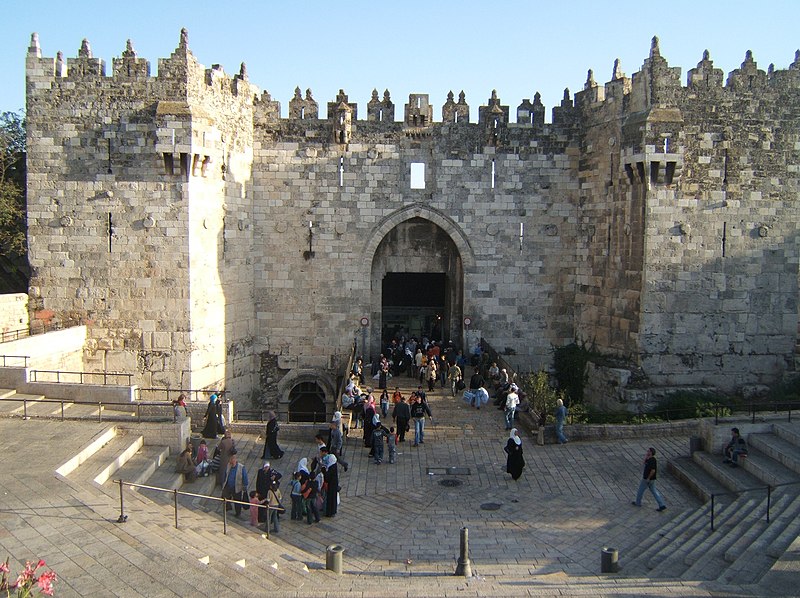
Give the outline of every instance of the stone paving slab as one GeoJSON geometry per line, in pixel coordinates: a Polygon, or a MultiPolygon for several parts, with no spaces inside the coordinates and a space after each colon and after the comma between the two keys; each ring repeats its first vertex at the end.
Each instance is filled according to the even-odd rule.
{"type": "MultiPolygon", "coordinates": [[[[402,444],[397,464],[374,465],[368,458],[355,429],[346,445],[350,471],[341,474],[342,491],[339,515],[312,526],[283,519],[280,533],[264,546],[264,558],[284,552],[290,560],[307,551],[314,576],[328,544],[343,545],[345,575],[338,579],[327,574],[301,591],[287,587],[270,595],[339,595],[385,596],[459,595],[710,595],[707,588],[692,580],[652,580],[621,575],[599,575],[602,546],[618,547],[623,570],[630,551],[671,519],[692,514],[701,503],[666,472],[665,460],[688,452],[688,437],[652,438],[537,446],[523,434],[527,468],[517,483],[506,474],[503,447],[507,437],[499,410],[474,410],[438,391],[431,398],[435,424],[426,428],[425,444],[417,448],[402,444]],[[658,447],[661,467],[659,486],[670,508],[657,514],[651,497],[646,495],[643,509],[629,506],[638,483],[644,451],[650,445],[658,447]],[[474,579],[453,578],[462,527],[468,527],[474,579]],[[469,475],[428,475],[428,468],[470,467],[469,475]],[[455,488],[438,484],[446,478],[462,482],[455,488]]],[[[112,525],[119,507],[97,489],[87,494],[53,475],[54,469],[103,430],[105,423],[0,420],[0,454],[4,455],[5,474],[0,480],[0,549],[17,562],[42,557],[62,576],[58,595],[187,595],[218,595],[219,590],[177,579],[168,583],[159,580],[169,566],[180,566],[180,559],[160,564],[149,576],[141,572],[172,550],[165,539],[172,537],[169,508],[143,499],[132,501],[137,528],[112,525]],[[109,585],[108,573],[113,571],[119,586],[109,585]]],[[[287,476],[302,456],[313,457],[314,443],[285,442],[286,456],[272,464],[287,476]]],[[[254,485],[263,439],[250,436],[237,438],[254,485]]],[[[197,571],[198,579],[213,579],[221,570],[197,571]]],[[[206,530],[219,528],[219,515],[211,512],[202,516],[214,518],[206,530]]],[[[193,525],[202,525],[203,518],[196,512],[193,525]]]]}

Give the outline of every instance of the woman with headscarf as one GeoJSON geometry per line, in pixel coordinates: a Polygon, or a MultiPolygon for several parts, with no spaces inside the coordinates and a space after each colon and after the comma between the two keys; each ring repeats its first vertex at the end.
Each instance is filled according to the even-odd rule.
{"type": "Polygon", "coordinates": [[[508,454],[506,471],[511,474],[513,480],[518,480],[522,473],[525,463],[523,455],[522,443],[520,438],[517,434],[517,428],[511,429],[509,437],[504,450],[508,454]]]}
{"type": "MultiPolygon", "coordinates": [[[[364,432],[364,447],[372,449],[372,438],[374,428],[373,421],[376,414],[375,400],[371,393],[364,405],[364,424],[363,428],[364,432]]],[[[370,451],[369,457],[374,456],[371,449],[370,451]]]]}
{"type": "Polygon", "coordinates": [[[339,481],[337,460],[335,456],[324,451],[322,462],[322,468],[326,488],[324,513],[326,517],[332,517],[336,515],[338,504],[338,499],[339,481]]]}
{"type": "Polygon", "coordinates": [[[267,411],[268,422],[265,434],[265,443],[262,455],[262,459],[281,459],[284,453],[284,451],[278,446],[277,439],[279,428],[277,417],[274,411],[267,411]]]}
{"type": "Polygon", "coordinates": [[[219,434],[224,434],[225,430],[222,420],[222,408],[216,393],[212,393],[210,397],[209,402],[205,416],[207,420],[202,432],[202,437],[210,439],[216,439],[219,434]]]}

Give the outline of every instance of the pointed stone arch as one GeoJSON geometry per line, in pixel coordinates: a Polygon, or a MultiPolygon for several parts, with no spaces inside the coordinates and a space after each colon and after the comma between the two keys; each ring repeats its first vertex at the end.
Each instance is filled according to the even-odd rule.
{"type": "Polygon", "coordinates": [[[390,335],[405,329],[411,336],[419,336],[427,332],[437,340],[452,340],[458,345],[463,345],[462,330],[465,273],[475,269],[475,256],[468,239],[459,226],[450,218],[441,212],[427,206],[416,204],[388,215],[375,228],[363,246],[362,255],[364,262],[370,264],[370,310],[369,351],[373,358],[380,354],[390,335]],[[418,296],[430,292],[428,304],[420,305],[409,299],[398,298],[411,285],[420,285],[418,296]]]}

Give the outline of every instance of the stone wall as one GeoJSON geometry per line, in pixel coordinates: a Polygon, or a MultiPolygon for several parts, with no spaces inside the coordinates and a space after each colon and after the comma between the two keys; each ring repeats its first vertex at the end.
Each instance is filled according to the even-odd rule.
{"type": "Polygon", "coordinates": [[[0,332],[4,333],[28,329],[29,316],[28,311],[28,295],[18,293],[10,294],[0,295],[0,332]]]}
{"type": "Polygon", "coordinates": [[[382,278],[394,272],[445,272],[450,295],[445,326],[456,343],[466,343],[463,317],[519,371],[548,367],[552,348],[579,338],[605,353],[630,359],[657,385],[714,385],[726,390],[775,381],[792,369],[798,318],[797,174],[800,162],[796,109],[800,77],[798,57],[787,70],[759,70],[750,54],[724,85],[707,54],[681,85],[679,68],[668,66],[655,39],[640,71],[627,78],[616,63],[610,82],[600,86],[591,72],[573,102],[568,91],[547,124],[540,100],[524,100],[515,113],[493,91],[472,124],[464,95],[441,108],[446,122],[435,122],[427,94],[411,94],[402,111],[375,91],[363,121],[343,90],[321,111],[310,90],[296,92],[285,120],[278,102],[249,83],[245,66],[229,77],[218,64],[206,69],[194,59],[183,31],[178,46],[154,78],[129,44],[108,77],[85,41],[76,58],[44,58],[35,37],[27,54],[28,225],[31,266],[30,309],[34,317],[80,318],[90,331],[84,358],[88,368],[133,372],[140,387],[225,388],[246,409],[252,398],[269,405],[285,404],[294,385],[317,378],[329,403],[362,317],[369,317],[368,343],[371,353],[381,350],[382,278]],[[403,122],[382,117],[403,112],[403,122]]]}

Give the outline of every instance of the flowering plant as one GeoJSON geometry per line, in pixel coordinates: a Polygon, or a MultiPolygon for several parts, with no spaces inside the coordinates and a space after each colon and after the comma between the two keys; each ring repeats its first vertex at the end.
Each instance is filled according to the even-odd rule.
{"type": "Polygon", "coordinates": [[[0,580],[0,592],[5,591],[5,596],[8,597],[12,596],[11,592],[15,589],[17,598],[27,598],[32,596],[35,589],[38,589],[42,595],[51,596],[54,594],[54,584],[56,580],[56,573],[50,569],[40,572],[37,577],[37,571],[46,566],[45,560],[39,560],[36,564],[27,561],[24,569],[13,582],[9,580],[9,561],[7,558],[5,562],[0,563],[0,573],[2,573],[0,580]]]}

